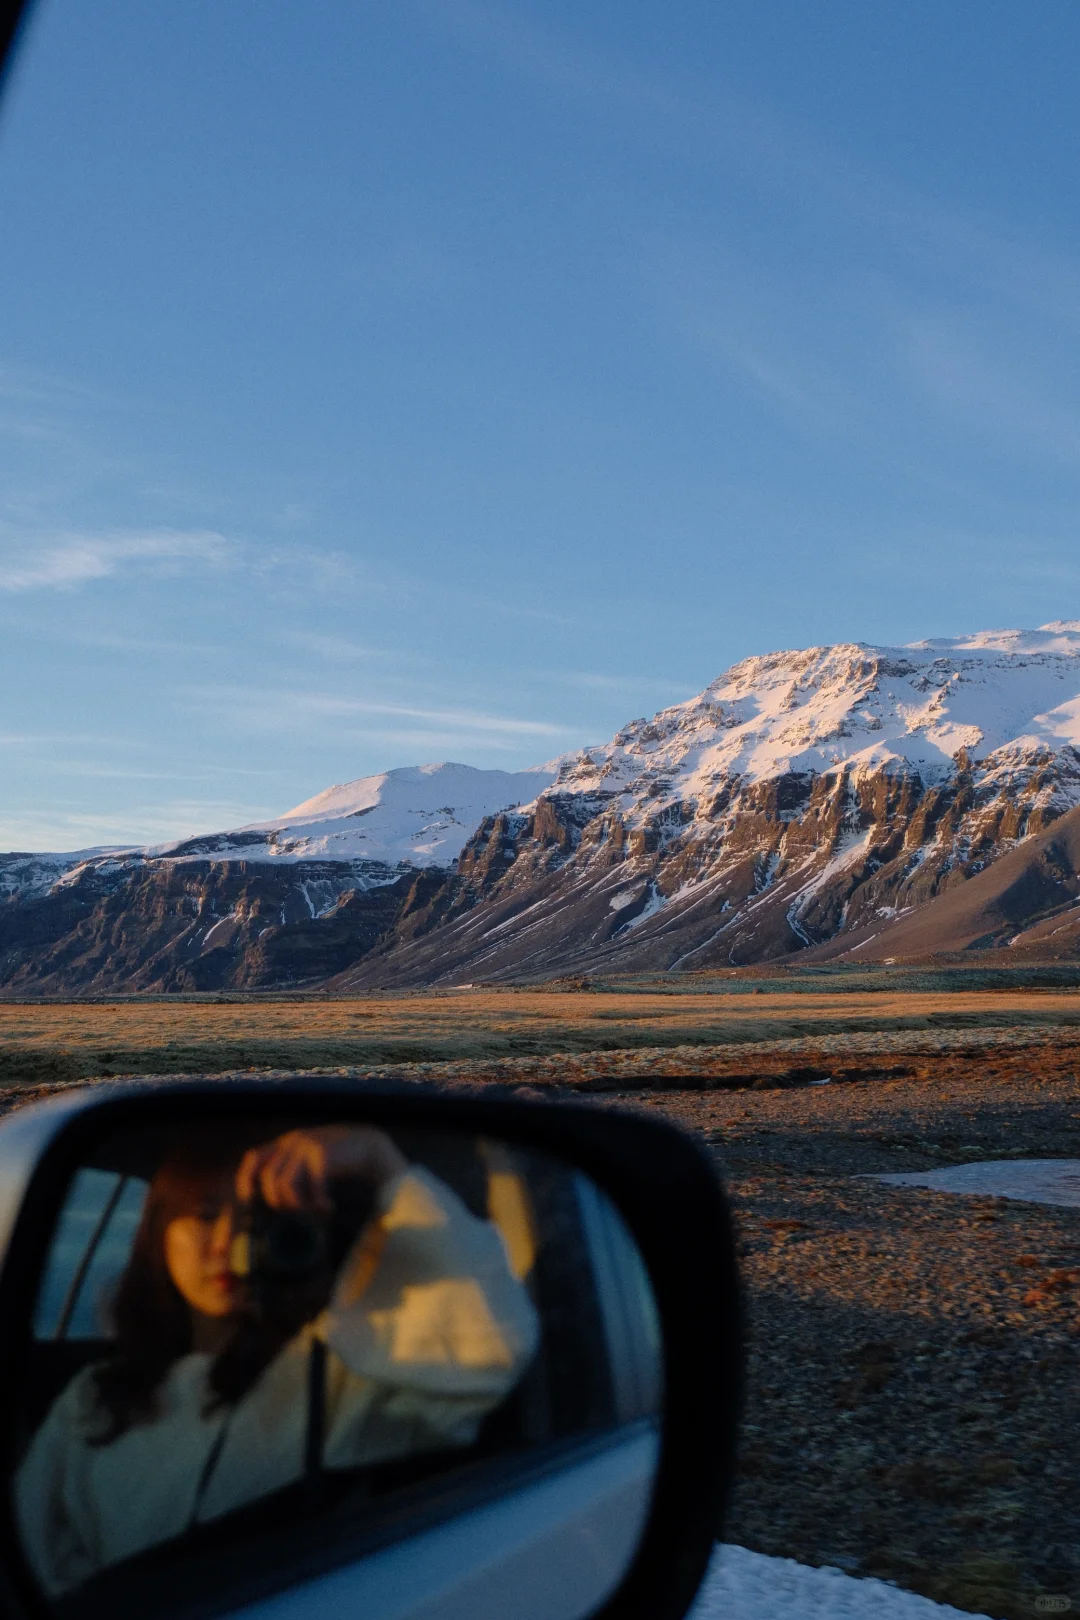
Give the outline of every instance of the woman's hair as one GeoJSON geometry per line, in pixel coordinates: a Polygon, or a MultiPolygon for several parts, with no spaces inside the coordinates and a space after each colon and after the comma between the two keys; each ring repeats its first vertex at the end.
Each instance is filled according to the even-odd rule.
{"type": "MultiPolygon", "coordinates": [[[[165,1230],[174,1219],[195,1213],[235,1171],[243,1152],[254,1143],[253,1136],[219,1130],[175,1140],[152,1177],[130,1256],[116,1291],[110,1312],[115,1332],[114,1352],[96,1371],[97,1393],[104,1421],[91,1443],[106,1445],[137,1424],[152,1421],[157,1414],[159,1386],[175,1361],[192,1350],[192,1311],[172,1280],[165,1256],[165,1230]]],[[[322,1298],[313,1300],[311,1290],[281,1292],[281,1297],[256,1310],[241,1305],[235,1314],[232,1333],[209,1370],[210,1405],[237,1402],[283,1346],[325,1302],[329,1279],[323,1279],[322,1298]]]]}

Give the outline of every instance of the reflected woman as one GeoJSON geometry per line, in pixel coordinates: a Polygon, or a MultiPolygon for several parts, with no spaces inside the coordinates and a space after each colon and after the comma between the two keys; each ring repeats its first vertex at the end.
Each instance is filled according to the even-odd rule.
{"type": "Polygon", "coordinates": [[[405,1160],[388,1137],[375,1129],[333,1126],[291,1131],[242,1152],[226,1143],[187,1142],[169,1154],[152,1179],[130,1258],[115,1296],[115,1353],[76,1376],[51,1407],[18,1472],[14,1497],[24,1546],[46,1592],[59,1596],[105,1568],[303,1478],[311,1464],[313,1380],[318,1381],[318,1459],[327,1469],[348,1468],[474,1442],[482,1418],[511,1391],[535,1350],[539,1327],[528,1295],[512,1274],[496,1227],[472,1215],[444,1182],[405,1160]],[[250,1257],[252,1208],[319,1221],[339,1237],[300,1277],[261,1287],[250,1257]],[[341,1210],[364,1210],[342,1238],[341,1210]]]}

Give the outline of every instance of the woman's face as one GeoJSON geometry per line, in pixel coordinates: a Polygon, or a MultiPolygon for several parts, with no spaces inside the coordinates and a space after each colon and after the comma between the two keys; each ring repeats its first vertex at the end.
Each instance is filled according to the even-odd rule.
{"type": "Polygon", "coordinates": [[[234,1187],[232,1174],[223,1174],[219,1181],[205,1188],[191,1212],[176,1216],[166,1225],[164,1233],[164,1257],[172,1281],[188,1305],[204,1316],[219,1318],[232,1314],[238,1307],[241,1282],[229,1268],[230,1248],[234,1234],[234,1187]]]}

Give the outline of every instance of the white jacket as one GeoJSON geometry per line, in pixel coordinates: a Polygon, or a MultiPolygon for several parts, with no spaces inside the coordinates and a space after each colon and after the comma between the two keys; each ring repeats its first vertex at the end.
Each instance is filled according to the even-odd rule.
{"type": "Polygon", "coordinates": [[[422,1169],[411,1168],[381,1189],[379,1221],[371,1223],[342,1266],[328,1309],[287,1343],[236,1405],[208,1411],[210,1356],[194,1352],[174,1362],[159,1391],[158,1415],[102,1446],[90,1443],[103,1420],[92,1368],[83,1369],[59,1396],[36,1435],[15,1479],[16,1511],[25,1550],[46,1592],[57,1596],[106,1567],[299,1479],[304,1473],[309,1355],[313,1336],[328,1346],[323,1460],[328,1468],[354,1466],[474,1441],[480,1420],[511,1390],[538,1343],[538,1323],[528,1295],[512,1275],[497,1227],[473,1217],[449,1187],[422,1169]],[[200,1482],[216,1444],[221,1449],[200,1497],[200,1482]]]}

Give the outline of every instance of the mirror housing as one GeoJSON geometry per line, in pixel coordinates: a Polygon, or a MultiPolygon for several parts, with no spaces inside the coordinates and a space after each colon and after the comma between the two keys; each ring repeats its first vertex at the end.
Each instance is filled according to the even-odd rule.
{"type": "MultiPolygon", "coordinates": [[[[529,1501],[532,1542],[513,1547],[514,1523],[506,1508],[469,1501],[434,1529],[412,1533],[368,1556],[338,1558],[333,1566],[203,1595],[190,1613],[248,1613],[285,1620],[334,1610],[354,1596],[345,1589],[359,1570],[368,1577],[363,1611],[374,1620],[463,1619],[514,1613],[522,1620],[581,1620],[591,1611],[608,1620],[677,1620],[692,1603],[716,1540],[732,1466],[742,1360],[739,1299],[730,1220],[715,1169],[701,1147],[667,1123],[603,1107],[444,1092],[297,1076],[286,1080],[123,1083],[82,1088],[20,1110],[0,1125],[0,1381],[14,1395],[26,1377],[35,1304],[64,1189],[104,1139],[131,1130],[182,1131],[196,1121],[226,1131],[254,1114],[357,1122],[377,1129],[464,1133],[572,1166],[616,1209],[643,1263],[657,1311],[663,1347],[662,1416],[648,1512],[627,1568],[601,1608],[569,1613],[546,1587],[571,1560],[560,1542],[560,1524],[574,1516],[573,1492],[599,1473],[585,1474],[580,1457],[546,1470],[529,1501]],[[550,1526],[541,1536],[538,1516],[551,1509],[550,1526]]],[[[15,1523],[10,1485],[19,1459],[14,1415],[7,1415],[0,1436],[6,1487],[0,1510],[0,1550],[6,1612],[18,1615],[65,1614],[66,1597],[46,1605],[26,1559],[15,1523]]],[[[122,1609],[104,1607],[114,1620],[126,1620],[122,1609]]]]}

